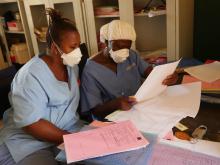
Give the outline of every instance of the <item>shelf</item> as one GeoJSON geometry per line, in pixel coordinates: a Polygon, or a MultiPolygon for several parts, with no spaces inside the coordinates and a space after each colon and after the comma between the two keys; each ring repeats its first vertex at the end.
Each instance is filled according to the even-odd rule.
{"type": "Polygon", "coordinates": [[[24,31],[10,31],[6,30],[5,32],[11,34],[24,34],[24,31]]]}
{"type": "Polygon", "coordinates": [[[144,16],[153,17],[162,15],[166,15],[166,10],[160,10],[154,11],[152,10],[148,12],[135,13],[134,16],[144,16]]]}
{"type": "Polygon", "coordinates": [[[119,17],[118,13],[117,15],[97,15],[94,17],[99,18],[112,18],[119,17]]]}
{"type": "Polygon", "coordinates": [[[40,43],[46,43],[46,40],[41,40],[37,38],[37,41],[40,43]]]}
{"type": "Polygon", "coordinates": [[[0,3],[0,4],[3,3],[8,3],[17,2],[17,0],[1,0],[0,3]]]}
{"type": "Polygon", "coordinates": [[[158,57],[166,57],[167,55],[167,49],[165,48],[163,48],[161,49],[149,51],[138,51],[142,59],[143,58],[158,57]]]}

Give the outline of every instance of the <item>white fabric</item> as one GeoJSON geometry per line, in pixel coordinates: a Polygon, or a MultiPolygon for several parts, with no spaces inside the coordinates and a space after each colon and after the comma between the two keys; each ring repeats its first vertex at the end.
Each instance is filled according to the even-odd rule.
{"type": "Polygon", "coordinates": [[[108,40],[108,31],[109,23],[104,25],[100,28],[100,41],[104,43],[105,43],[105,40],[108,40]]]}
{"type": "Polygon", "coordinates": [[[126,22],[119,20],[113,20],[113,21],[109,23],[108,34],[108,38],[109,42],[111,40],[117,40],[124,39],[134,41],[136,40],[136,35],[134,27],[126,22]]]}

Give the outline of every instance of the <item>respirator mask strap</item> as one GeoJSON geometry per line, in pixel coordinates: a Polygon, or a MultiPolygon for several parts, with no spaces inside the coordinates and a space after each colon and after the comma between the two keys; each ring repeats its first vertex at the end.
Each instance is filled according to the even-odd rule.
{"type": "Polygon", "coordinates": [[[50,29],[48,30],[49,34],[49,35],[52,41],[56,47],[58,51],[60,54],[61,56],[63,53],[57,44],[54,40],[51,34],[50,29]]]}

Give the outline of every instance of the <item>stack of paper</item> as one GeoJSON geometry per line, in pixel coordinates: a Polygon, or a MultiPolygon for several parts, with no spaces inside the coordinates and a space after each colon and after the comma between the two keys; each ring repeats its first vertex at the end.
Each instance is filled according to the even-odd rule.
{"type": "MultiPolygon", "coordinates": [[[[202,81],[202,93],[220,93],[220,80],[216,80],[216,81],[208,83],[209,82],[206,82],[202,81]]],[[[183,84],[186,83],[196,82],[200,81],[200,80],[196,78],[189,75],[185,75],[183,78],[182,82],[183,84]]],[[[220,73],[220,70],[219,71],[220,73]]]]}
{"type": "Polygon", "coordinates": [[[126,121],[118,123],[91,130],[72,134],[66,135],[64,135],[64,142],[67,159],[67,163],[75,162],[78,161],[91,158],[117,153],[134,150],[140,148],[146,147],[149,143],[130,121],[126,121]]]}
{"type": "Polygon", "coordinates": [[[184,70],[194,77],[186,76],[184,76],[183,81],[183,83],[193,82],[198,81],[202,81],[202,92],[203,94],[201,98],[202,101],[211,103],[215,103],[219,104],[220,102],[219,96],[220,92],[220,62],[216,61],[215,62],[202,65],[193,67],[191,67],[184,70]]]}
{"type": "MultiPolygon", "coordinates": [[[[157,142],[157,136],[154,134],[146,133],[142,133],[144,137],[148,140],[150,144],[146,147],[137,150],[133,150],[131,151],[118,153],[100,157],[89,159],[83,161],[84,164],[89,164],[106,165],[106,162],[108,162],[108,165],[140,165],[147,164],[146,162],[148,161],[152,153],[152,151],[154,147],[157,142]]],[[[62,151],[56,156],[56,160],[60,161],[61,162],[67,162],[66,155],[64,150],[60,150],[62,151]]],[[[95,125],[97,124],[96,122],[95,125]]]]}
{"type": "Polygon", "coordinates": [[[137,92],[135,96],[139,103],[134,106],[130,111],[117,111],[113,113],[106,117],[109,121],[117,121],[130,120],[136,125],[138,129],[144,132],[148,132],[157,134],[162,138],[178,121],[187,116],[195,117],[198,112],[200,103],[201,91],[201,83],[199,82],[188,84],[182,85],[168,86],[162,85],[162,81],[169,75],[173,73],[179,61],[176,62],[167,64],[156,67],[148,77],[142,85],[137,92]]]}
{"type": "Polygon", "coordinates": [[[200,139],[196,142],[198,143],[190,143],[190,142],[186,140],[182,140],[177,138],[172,139],[174,140],[170,140],[160,139],[159,143],[162,144],[168,145],[170,146],[177,147],[182,149],[186,149],[193,152],[201,153],[215,157],[217,157],[219,160],[220,162],[220,144],[219,142],[215,142],[206,140],[202,140],[200,139]]]}
{"type": "MultiPolygon", "coordinates": [[[[204,154],[192,151],[185,149],[178,148],[170,145],[161,144],[159,144],[154,147],[154,149],[153,154],[148,163],[148,165],[218,165],[220,164],[220,160],[219,155],[217,157],[211,156],[204,154]]],[[[209,148],[211,147],[207,148],[204,150],[203,151],[207,153],[211,150],[213,150],[209,148]]]]}
{"type": "Polygon", "coordinates": [[[156,97],[152,99],[136,104],[131,110],[127,111],[117,111],[105,117],[111,121],[116,121],[131,120],[136,126],[140,130],[144,132],[148,132],[157,134],[161,137],[163,137],[178,121],[187,116],[195,117],[198,112],[200,103],[201,91],[201,85],[200,81],[195,83],[185,84],[181,85],[177,85],[168,87],[163,93],[156,97]]]}
{"type": "Polygon", "coordinates": [[[207,82],[212,82],[220,79],[220,62],[216,62],[218,61],[208,64],[205,64],[197,66],[184,69],[186,72],[200,80],[207,82]]]}
{"type": "Polygon", "coordinates": [[[145,138],[147,138],[150,144],[146,147],[136,150],[125,152],[114,154],[96,158],[85,160],[85,164],[102,165],[142,165],[147,165],[150,158],[152,154],[152,152],[157,142],[157,136],[153,134],[146,133],[142,133],[145,138]]]}

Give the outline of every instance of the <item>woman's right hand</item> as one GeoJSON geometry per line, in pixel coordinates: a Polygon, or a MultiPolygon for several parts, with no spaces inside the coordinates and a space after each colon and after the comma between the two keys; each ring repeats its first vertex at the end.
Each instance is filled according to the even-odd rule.
{"type": "Polygon", "coordinates": [[[119,97],[112,100],[108,101],[101,105],[97,105],[96,107],[92,109],[92,114],[99,118],[99,119],[103,119],[108,115],[118,110],[125,111],[127,111],[132,108],[133,105],[136,104],[136,100],[135,98],[131,96],[127,97],[122,97],[124,96],[120,97],[119,97]]]}
{"type": "Polygon", "coordinates": [[[116,99],[117,101],[118,109],[124,111],[126,111],[132,108],[133,105],[137,103],[136,98],[132,96],[128,96],[130,97],[120,97],[116,99]]]}

